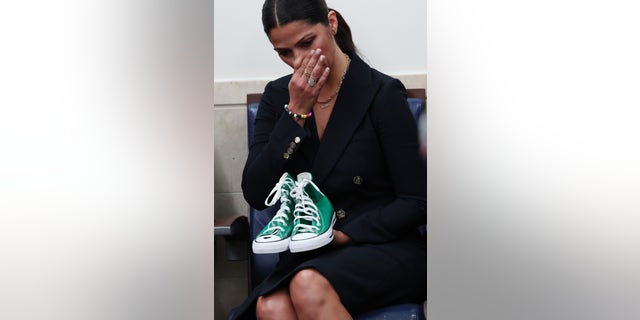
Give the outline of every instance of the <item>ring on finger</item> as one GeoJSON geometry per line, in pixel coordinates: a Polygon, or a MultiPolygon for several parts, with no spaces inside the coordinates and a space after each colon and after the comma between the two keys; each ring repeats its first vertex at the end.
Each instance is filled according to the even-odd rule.
{"type": "Polygon", "coordinates": [[[308,81],[308,85],[311,87],[314,87],[316,83],[315,79],[314,79],[310,77],[309,77],[308,81]]]}

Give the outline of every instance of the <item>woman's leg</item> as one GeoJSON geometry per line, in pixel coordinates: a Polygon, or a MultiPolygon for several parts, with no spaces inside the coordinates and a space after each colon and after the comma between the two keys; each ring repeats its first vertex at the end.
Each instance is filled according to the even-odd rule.
{"type": "Polygon", "coordinates": [[[288,289],[282,289],[267,295],[259,297],[256,304],[256,316],[258,320],[268,320],[272,319],[283,320],[298,320],[289,294],[288,289]]]}
{"type": "Polygon", "coordinates": [[[337,293],[331,284],[324,276],[314,269],[309,268],[299,271],[292,279],[289,286],[289,292],[290,298],[299,320],[316,319],[323,319],[346,320],[352,318],[342,303],[337,293]]]}

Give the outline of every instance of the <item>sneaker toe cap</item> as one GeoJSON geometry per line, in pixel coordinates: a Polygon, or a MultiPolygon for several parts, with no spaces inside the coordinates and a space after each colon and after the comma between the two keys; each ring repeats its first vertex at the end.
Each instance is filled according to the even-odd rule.
{"type": "Polygon", "coordinates": [[[300,233],[293,236],[292,236],[291,240],[296,241],[302,240],[306,240],[312,238],[317,237],[318,235],[314,233],[300,233]]]}
{"type": "Polygon", "coordinates": [[[264,235],[266,236],[261,236],[256,238],[255,241],[258,242],[271,242],[280,241],[283,239],[279,237],[274,235],[264,235]]]}

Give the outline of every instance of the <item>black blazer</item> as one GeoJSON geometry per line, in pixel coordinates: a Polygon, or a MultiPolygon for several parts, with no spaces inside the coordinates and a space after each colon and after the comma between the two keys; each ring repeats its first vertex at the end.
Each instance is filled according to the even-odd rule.
{"type": "Polygon", "coordinates": [[[307,120],[304,128],[299,126],[284,110],[284,104],[289,102],[288,85],[292,75],[286,76],[268,83],[263,94],[255,122],[255,135],[243,173],[242,187],[245,198],[253,208],[263,209],[265,199],[285,170],[294,176],[300,172],[307,171],[312,173],[314,182],[333,204],[338,220],[334,228],[343,231],[357,243],[383,243],[403,238],[416,231],[416,227],[426,223],[426,165],[419,155],[418,133],[416,123],[408,108],[405,88],[400,81],[374,70],[354,54],[322,139],[318,141],[313,118],[307,120]]]}

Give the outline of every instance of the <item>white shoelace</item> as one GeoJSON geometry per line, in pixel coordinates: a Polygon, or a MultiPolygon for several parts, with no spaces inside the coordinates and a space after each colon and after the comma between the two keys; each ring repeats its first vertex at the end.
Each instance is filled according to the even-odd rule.
{"type": "Polygon", "coordinates": [[[270,223],[270,227],[269,227],[265,230],[264,234],[273,234],[277,231],[284,232],[284,227],[282,227],[282,225],[286,225],[288,220],[289,220],[288,215],[284,212],[290,208],[284,208],[284,211],[282,206],[281,207],[277,212],[272,219],[270,223]]]}
{"type": "Polygon", "coordinates": [[[300,183],[296,183],[296,187],[291,191],[290,195],[299,201],[295,204],[294,217],[294,233],[315,233],[321,229],[312,223],[320,224],[320,218],[317,207],[310,198],[304,191],[304,187],[309,183],[313,183],[310,181],[305,179],[300,183]],[[299,220],[305,220],[310,222],[313,224],[299,223],[295,224],[299,220]]]}
{"type": "Polygon", "coordinates": [[[293,190],[295,184],[292,180],[281,178],[265,200],[265,205],[270,206],[274,205],[278,200],[282,201],[280,207],[270,222],[270,226],[265,230],[264,234],[274,234],[278,229],[281,233],[285,231],[282,225],[286,225],[289,219],[290,211],[291,210],[289,204],[291,200],[287,196],[286,191],[282,188],[286,186],[293,190]]]}

